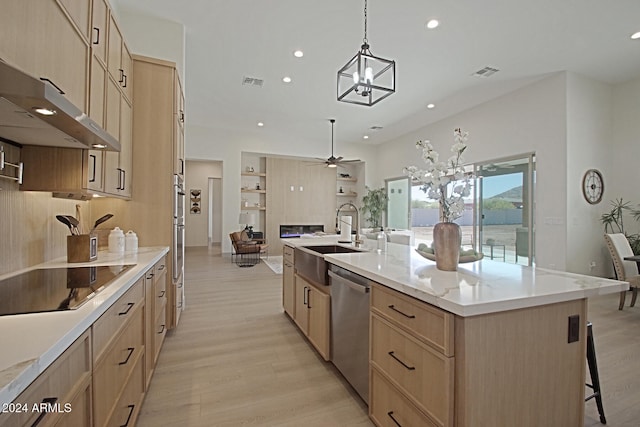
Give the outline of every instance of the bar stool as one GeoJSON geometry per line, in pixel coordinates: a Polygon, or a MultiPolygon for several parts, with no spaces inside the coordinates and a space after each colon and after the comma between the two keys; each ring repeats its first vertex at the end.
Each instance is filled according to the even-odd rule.
{"type": "Polygon", "coordinates": [[[592,330],[592,322],[587,322],[587,358],[592,384],[586,384],[586,386],[591,388],[594,392],[585,398],[585,402],[593,398],[595,398],[599,415],[600,415],[600,420],[602,424],[606,424],[606,420],[604,412],[597,365],[594,342],[592,330]]]}

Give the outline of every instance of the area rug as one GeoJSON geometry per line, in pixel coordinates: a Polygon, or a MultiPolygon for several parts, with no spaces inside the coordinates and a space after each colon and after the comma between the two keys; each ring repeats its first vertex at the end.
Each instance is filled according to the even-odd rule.
{"type": "Polygon", "coordinates": [[[262,260],[274,273],[278,274],[282,274],[283,270],[283,257],[281,256],[270,256],[267,258],[263,258],[262,260]]]}

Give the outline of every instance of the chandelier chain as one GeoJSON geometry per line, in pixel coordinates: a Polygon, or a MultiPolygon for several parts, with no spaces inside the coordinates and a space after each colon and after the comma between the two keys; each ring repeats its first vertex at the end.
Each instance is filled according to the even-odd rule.
{"type": "Polygon", "coordinates": [[[368,44],[367,31],[367,0],[365,0],[364,13],[364,34],[363,43],[368,44]]]}

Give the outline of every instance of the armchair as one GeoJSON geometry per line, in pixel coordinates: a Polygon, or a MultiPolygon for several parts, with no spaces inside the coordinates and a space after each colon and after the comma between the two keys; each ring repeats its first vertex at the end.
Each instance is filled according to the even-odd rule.
{"type": "Polygon", "coordinates": [[[262,240],[251,240],[245,231],[234,232],[229,235],[233,246],[232,261],[241,267],[249,267],[255,265],[260,262],[260,256],[267,253],[268,245],[262,240]]]}

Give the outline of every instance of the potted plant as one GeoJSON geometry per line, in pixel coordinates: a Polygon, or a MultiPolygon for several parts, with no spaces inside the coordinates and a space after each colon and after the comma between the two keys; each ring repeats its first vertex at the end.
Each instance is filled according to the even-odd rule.
{"type": "Polygon", "coordinates": [[[634,209],[629,202],[620,198],[610,202],[611,206],[611,211],[601,215],[601,221],[604,225],[605,233],[621,233],[626,236],[632,249],[634,254],[640,254],[640,234],[628,234],[624,227],[624,216],[625,212],[629,213],[636,221],[640,221],[640,207],[634,209]]]}
{"type": "Polygon", "coordinates": [[[386,212],[388,198],[384,187],[373,189],[366,186],[367,194],[362,198],[363,206],[362,210],[363,214],[367,214],[369,215],[365,218],[374,229],[379,229],[382,225],[382,216],[383,212],[386,212]]]}

